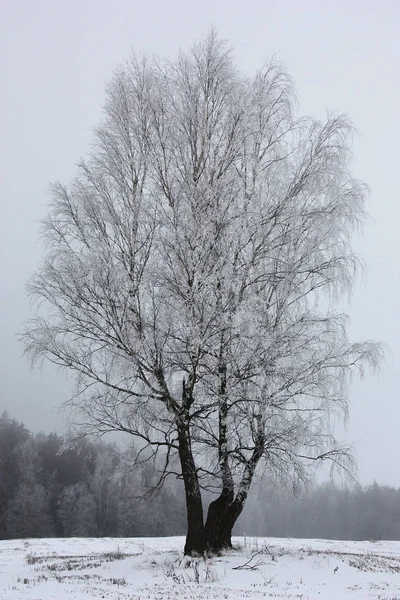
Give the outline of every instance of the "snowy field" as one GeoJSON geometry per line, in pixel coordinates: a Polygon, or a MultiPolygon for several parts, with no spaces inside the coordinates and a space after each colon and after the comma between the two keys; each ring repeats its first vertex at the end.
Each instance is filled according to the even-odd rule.
{"type": "Polygon", "coordinates": [[[334,541],[254,538],[235,538],[234,543],[239,549],[211,559],[188,559],[183,557],[184,538],[171,538],[93,539],[53,539],[0,541],[0,600],[50,600],[104,598],[112,600],[158,600],[181,599],[185,600],[270,599],[336,600],[359,599],[400,600],[400,542],[344,542],[334,541]]]}

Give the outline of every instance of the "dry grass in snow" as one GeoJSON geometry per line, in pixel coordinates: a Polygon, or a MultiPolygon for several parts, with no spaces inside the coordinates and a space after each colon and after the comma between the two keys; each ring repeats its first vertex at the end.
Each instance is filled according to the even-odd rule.
{"type": "Polygon", "coordinates": [[[400,542],[355,542],[254,538],[235,538],[237,549],[216,557],[190,559],[183,556],[183,537],[165,538],[99,539],[45,539],[0,541],[0,600],[79,600],[89,598],[116,600],[170,600],[174,599],[197,600],[263,599],[342,600],[350,599],[400,600],[400,542]]]}

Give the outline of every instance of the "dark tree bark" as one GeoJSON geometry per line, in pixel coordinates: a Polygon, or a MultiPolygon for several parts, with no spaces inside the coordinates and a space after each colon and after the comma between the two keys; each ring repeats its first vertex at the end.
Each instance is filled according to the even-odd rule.
{"type": "MultiPolygon", "coordinates": [[[[261,415],[257,419],[257,428],[255,432],[255,447],[253,452],[244,469],[241,482],[235,498],[234,495],[234,486],[232,477],[227,460],[226,458],[222,463],[223,488],[220,496],[210,504],[206,521],[205,528],[207,547],[214,552],[218,552],[226,548],[231,548],[232,544],[231,540],[233,527],[241,513],[244,507],[253,479],[256,467],[262,456],[265,448],[265,436],[262,424],[261,415]]],[[[227,432],[220,428],[220,435],[224,438],[227,432]]]]}
{"type": "Polygon", "coordinates": [[[224,510],[221,516],[220,523],[217,536],[214,540],[215,551],[219,551],[225,548],[232,548],[232,541],[231,543],[232,531],[234,526],[244,507],[245,500],[240,500],[238,498],[224,510]]]}
{"type": "Polygon", "coordinates": [[[207,548],[205,534],[202,499],[192,448],[189,423],[189,408],[191,401],[184,382],[183,387],[182,408],[177,418],[177,427],[179,450],[179,455],[185,491],[185,495],[187,512],[187,522],[188,526],[184,551],[185,555],[199,554],[203,554],[207,548]]]}
{"type": "Polygon", "coordinates": [[[228,415],[229,409],[227,393],[227,368],[225,354],[226,346],[223,334],[220,347],[219,364],[219,386],[218,390],[219,420],[218,434],[219,448],[219,464],[222,482],[222,490],[220,496],[210,504],[205,525],[205,533],[207,548],[213,552],[218,552],[226,548],[232,548],[231,540],[233,527],[244,507],[253,478],[256,467],[264,451],[265,443],[265,437],[262,419],[261,415],[257,415],[254,433],[255,448],[244,469],[241,482],[235,498],[235,486],[229,461],[228,434],[228,415]]]}
{"type": "Polygon", "coordinates": [[[231,539],[227,535],[226,518],[229,512],[229,508],[234,500],[233,495],[233,491],[227,494],[223,492],[219,497],[210,504],[207,515],[205,530],[206,539],[208,548],[213,552],[218,552],[225,547],[231,547],[231,539]]]}
{"type": "Polygon", "coordinates": [[[219,417],[218,438],[219,464],[222,480],[222,490],[220,496],[210,504],[208,511],[205,527],[205,533],[208,548],[213,552],[218,552],[225,547],[231,547],[231,536],[229,533],[233,528],[228,525],[232,519],[229,517],[234,500],[234,483],[229,463],[228,442],[227,426],[228,412],[227,383],[227,371],[226,360],[224,354],[225,347],[224,340],[224,335],[222,335],[220,349],[218,375],[219,373],[219,386],[218,390],[219,404],[219,417]]]}
{"type": "Polygon", "coordinates": [[[239,495],[233,500],[233,492],[230,497],[232,500],[222,494],[214,501],[209,506],[205,527],[205,531],[207,547],[212,552],[217,553],[224,549],[232,548],[232,542],[231,540],[233,528],[244,507],[245,501],[247,497],[247,492],[244,497],[239,495]]]}

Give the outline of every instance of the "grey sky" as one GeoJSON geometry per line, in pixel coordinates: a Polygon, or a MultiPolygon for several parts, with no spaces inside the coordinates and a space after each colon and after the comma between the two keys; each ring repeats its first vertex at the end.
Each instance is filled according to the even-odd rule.
{"type": "Polygon", "coordinates": [[[67,396],[71,384],[57,371],[49,367],[32,373],[21,355],[22,349],[14,336],[30,313],[23,285],[40,260],[42,248],[38,242],[38,223],[45,210],[47,184],[56,178],[67,182],[73,175],[76,161],[86,152],[93,128],[100,116],[104,87],[114,68],[127,57],[132,49],[171,56],[205,34],[211,24],[231,43],[240,66],[247,71],[259,66],[263,58],[277,52],[295,79],[302,113],[323,116],[327,108],[350,113],[360,133],[355,146],[355,175],[370,184],[372,193],[368,208],[372,217],[356,245],[369,267],[365,281],[358,284],[350,309],[352,319],[351,334],[356,339],[377,339],[388,343],[392,352],[380,377],[354,383],[348,437],[356,442],[361,482],[376,480],[400,486],[400,416],[398,375],[400,358],[399,176],[400,102],[400,2],[393,0],[353,0],[329,2],[325,0],[203,0],[198,3],[182,0],[140,2],[136,0],[0,0],[0,172],[1,204],[0,237],[1,261],[0,348],[0,411],[5,410],[34,430],[62,430],[63,423],[56,409],[67,396]]]}

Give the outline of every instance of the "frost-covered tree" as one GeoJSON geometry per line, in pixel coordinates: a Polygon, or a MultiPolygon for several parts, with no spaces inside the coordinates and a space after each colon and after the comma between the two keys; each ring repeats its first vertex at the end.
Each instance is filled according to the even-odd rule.
{"type": "Polygon", "coordinates": [[[159,484],[172,472],[184,481],[188,524],[185,553],[229,546],[233,524],[243,509],[257,467],[302,479],[308,464],[327,459],[340,464],[349,455],[333,438],[334,417],[346,417],[348,406],[348,384],[352,368],[379,364],[380,348],[373,343],[348,343],[345,318],[334,301],[351,289],[359,262],[350,245],[351,232],[363,221],[366,187],[352,177],[349,167],[352,127],[344,115],[329,116],[325,122],[297,116],[292,80],[274,60],[250,77],[237,70],[228,47],[213,33],[171,63],[134,57],[118,70],[108,86],[104,111],[89,158],[80,164],[77,178],[67,187],[57,183],[52,189],[50,213],[44,223],[47,257],[30,284],[30,292],[42,309],[24,334],[28,354],[35,360],[47,359],[75,373],[78,387],[70,405],[86,433],[120,431],[135,435],[146,458],[149,449],[165,458],[159,484]],[[204,523],[201,488],[217,491],[204,523]]]}
{"type": "Polygon", "coordinates": [[[15,452],[17,468],[12,474],[18,482],[18,486],[4,514],[4,520],[7,537],[15,538],[36,537],[52,537],[54,533],[54,524],[51,516],[50,505],[50,495],[46,489],[40,482],[41,468],[40,461],[34,439],[30,439],[18,445],[15,452]]]}
{"type": "Polygon", "coordinates": [[[18,448],[28,440],[30,434],[23,424],[18,422],[14,419],[10,418],[7,412],[3,412],[0,416],[0,540],[6,536],[5,523],[3,516],[17,489],[20,482],[20,473],[18,461],[18,448]]]}
{"type": "Polygon", "coordinates": [[[65,537],[80,537],[84,536],[88,537],[98,535],[98,529],[96,521],[96,500],[86,484],[82,482],[64,488],[60,498],[58,515],[62,528],[62,535],[65,537]]]}
{"type": "Polygon", "coordinates": [[[118,494],[117,485],[118,481],[117,474],[119,458],[116,448],[106,445],[103,446],[99,445],[97,449],[94,472],[89,481],[89,487],[95,502],[95,511],[98,530],[100,535],[107,536],[112,535],[116,528],[118,494]]]}

